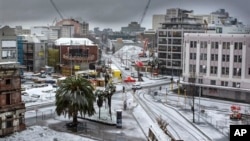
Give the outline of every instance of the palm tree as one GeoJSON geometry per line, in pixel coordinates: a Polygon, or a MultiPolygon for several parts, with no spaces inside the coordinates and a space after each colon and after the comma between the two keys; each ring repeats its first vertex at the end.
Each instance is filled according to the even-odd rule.
{"type": "Polygon", "coordinates": [[[56,111],[58,115],[62,114],[66,116],[67,113],[69,118],[73,117],[73,126],[76,126],[78,122],[77,117],[77,116],[79,112],[81,116],[88,114],[88,116],[92,116],[95,112],[94,105],[95,97],[93,93],[94,88],[88,80],[84,78],[80,77],[76,78],[77,77],[68,77],[60,84],[59,88],[56,93],[56,111]]]}
{"type": "Polygon", "coordinates": [[[102,90],[96,90],[95,95],[97,98],[97,105],[99,109],[99,118],[100,120],[101,108],[102,106],[103,104],[104,99],[103,101],[104,93],[102,90]]]}

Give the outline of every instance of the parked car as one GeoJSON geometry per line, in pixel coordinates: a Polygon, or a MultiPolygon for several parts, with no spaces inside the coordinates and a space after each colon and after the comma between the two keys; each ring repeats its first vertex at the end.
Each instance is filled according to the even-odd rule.
{"type": "Polygon", "coordinates": [[[142,87],[140,83],[136,83],[132,85],[132,89],[134,90],[135,88],[135,90],[143,88],[142,87]]]}
{"type": "Polygon", "coordinates": [[[127,66],[125,66],[125,70],[129,70],[129,67],[127,66]]]}

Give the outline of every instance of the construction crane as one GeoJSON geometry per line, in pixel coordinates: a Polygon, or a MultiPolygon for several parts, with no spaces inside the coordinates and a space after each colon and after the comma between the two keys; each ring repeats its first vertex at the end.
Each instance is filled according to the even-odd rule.
{"type": "Polygon", "coordinates": [[[147,57],[146,50],[147,52],[148,45],[148,41],[149,43],[148,38],[147,38],[143,40],[145,41],[144,42],[142,52],[137,55],[140,57],[147,57]]]}
{"type": "Polygon", "coordinates": [[[144,10],[143,14],[139,23],[141,26],[141,24],[143,21],[147,11],[150,4],[151,0],[148,0],[148,2],[144,10]]]}
{"type": "Polygon", "coordinates": [[[58,9],[53,1],[54,0],[50,0],[50,1],[52,5],[55,9],[59,15],[62,20],[64,19],[63,15],[60,13],[59,9],[58,9]]]}

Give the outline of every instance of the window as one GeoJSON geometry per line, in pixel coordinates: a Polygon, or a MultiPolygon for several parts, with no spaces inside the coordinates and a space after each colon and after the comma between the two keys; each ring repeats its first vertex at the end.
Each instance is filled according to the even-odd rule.
{"type": "Polygon", "coordinates": [[[190,59],[193,60],[191,59],[196,60],[196,53],[190,53],[190,59]]]}
{"type": "Polygon", "coordinates": [[[228,55],[222,55],[222,62],[229,62],[230,60],[230,56],[228,55]]]}
{"type": "Polygon", "coordinates": [[[226,55],[222,55],[222,62],[225,62],[226,59],[226,55]]]}
{"type": "Polygon", "coordinates": [[[211,61],[218,61],[218,54],[211,54],[211,61]]]}
{"type": "Polygon", "coordinates": [[[238,43],[236,41],[234,44],[234,49],[237,50],[238,48],[238,43]]]}
{"type": "Polygon", "coordinates": [[[203,84],[203,79],[198,79],[198,83],[203,84]]]}
{"type": "Polygon", "coordinates": [[[216,80],[210,80],[210,84],[212,85],[216,85],[216,80]]]}
{"type": "Polygon", "coordinates": [[[212,49],[215,48],[215,42],[211,42],[211,47],[212,49]]]}
{"type": "Polygon", "coordinates": [[[217,42],[211,42],[211,48],[214,49],[218,49],[219,43],[217,42]]]}
{"type": "Polygon", "coordinates": [[[225,42],[222,43],[222,48],[225,49],[227,48],[227,43],[225,42]]]}
{"type": "Polygon", "coordinates": [[[211,54],[211,61],[214,61],[215,59],[215,58],[214,54],[211,54]]]}
{"type": "Polygon", "coordinates": [[[228,82],[226,81],[221,81],[221,86],[228,86],[228,82]]]}
{"type": "Polygon", "coordinates": [[[11,84],[11,80],[10,79],[6,79],[5,82],[6,85],[10,85],[11,84]]]}
{"type": "Polygon", "coordinates": [[[242,62],[242,58],[241,55],[234,55],[234,62],[237,62],[241,63],[242,62]]]}
{"type": "Polygon", "coordinates": [[[210,69],[210,73],[213,74],[217,74],[217,67],[215,66],[211,66],[210,69]]]}
{"type": "Polygon", "coordinates": [[[242,42],[239,42],[239,50],[242,50],[242,42]]]}
{"type": "Polygon", "coordinates": [[[227,49],[230,49],[230,42],[227,42],[227,49]]]}
{"type": "Polygon", "coordinates": [[[16,50],[3,50],[2,53],[2,59],[15,59],[16,57],[16,50]]]}
{"type": "Polygon", "coordinates": [[[236,76],[241,76],[241,68],[233,68],[233,75],[236,76]]]}
{"type": "Polygon", "coordinates": [[[229,62],[230,60],[230,56],[228,55],[226,55],[226,62],[229,62]]]}
{"type": "Polygon", "coordinates": [[[21,112],[19,115],[19,125],[23,124],[24,122],[24,117],[21,112]]]}
{"type": "Polygon", "coordinates": [[[200,41],[200,48],[204,48],[204,42],[202,41],[200,41]]]}
{"type": "Polygon", "coordinates": [[[206,66],[204,65],[200,65],[200,70],[199,68],[200,73],[206,73],[206,66]]]}
{"type": "Polygon", "coordinates": [[[197,46],[197,41],[194,41],[194,48],[198,47],[197,46]]]}
{"type": "Polygon", "coordinates": [[[189,72],[197,72],[195,71],[196,69],[196,65],[194,65],[190,64],[189,67],[189,72]]]}
{"type": "Polygon", "coordinates": [[[207,41],[204,41],[204,48],[207,48],[207,41]]]}
{"type": "Polygon", "coordinates": [[[234,62],[237,62],[237,55],[234,55],[234,62]]]}
{"type": "Polygon", "coordinates": [[[240,88],[240,83],[236,82],[233,82],[232,85],[232,87],[240,88]]]}
{"type": "Polygon", "coordinates": [[[6,105],[10,105],[11,103],[11,94],[6,94],[6,105]]]}
{"type": "Polygon", "coordinates": [[[222,73],[221,71],[222,75],[229,75],[229,68],[227,67],[222,67],[222,73]]]}
{"type": "Polygon", "coordinates": [[[14,127],[13,126],[13,119],[11,115],[7,116],[6,117],[6,128],[14,127]]]}
{"type": "Polygon", "coordinates": [[[200,60],[207,60],[207,54],[205,54],[201,53],[200,56],[200,60]]]}
{"type": "Polygon", "coordinates": [[[193,48],[194,47],[193,43],[194,45],[193,41],[190,41],[190,48],[193,48]]]}
{"type": "Polygon", "coordinates": [[[215,61],[218,61],[218,54],[215,54],[215,61]]]}
{"type": "Polygon", "coordinates": [[[218,45],[219,46],[217,41],[216,43],[215,41],[215,49],[218,49],[218,45]]]}

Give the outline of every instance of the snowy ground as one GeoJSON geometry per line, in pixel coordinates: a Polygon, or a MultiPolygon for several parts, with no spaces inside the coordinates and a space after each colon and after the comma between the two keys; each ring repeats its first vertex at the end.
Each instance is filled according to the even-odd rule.
{"type": "Polygon", "coordinates": [[[58,132],[50,129],[50,128],[43,126],[31,126],[33,127],[28,127],[26,130],[19,133],[17,132],[8,137],[4,138],[5,139],[0,139],[0,140],[9,141],[96,141],[88,138],[87,138],[71,134],[63,132],[58,132]]]}

